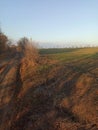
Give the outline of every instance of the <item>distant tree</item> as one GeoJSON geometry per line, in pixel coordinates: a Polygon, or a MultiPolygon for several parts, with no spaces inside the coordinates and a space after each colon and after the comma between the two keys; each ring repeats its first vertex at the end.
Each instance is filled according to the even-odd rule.
{"type": "Polygon", "coordinates": [[[7,50],[8,45],[7,44],[8,39],[6,35],[1,32],[0,33],[0,53],[2,53],[7,50]]]}

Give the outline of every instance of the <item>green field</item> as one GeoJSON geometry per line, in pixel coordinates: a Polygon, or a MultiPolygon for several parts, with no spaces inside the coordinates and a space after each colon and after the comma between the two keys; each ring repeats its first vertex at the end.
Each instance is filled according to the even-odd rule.
{"type": "Polygon", "coordinates": [[[42,56],[46,56],[51,59],[54,60],[60,61],[61,62],[72,61],[81,59],[86,58],[98,58],[98,48],[60,48],[62,49],[58,48],[60,49],[56,48],[58,49],[40,49],[40,51],[39,51],[42,56]]]}

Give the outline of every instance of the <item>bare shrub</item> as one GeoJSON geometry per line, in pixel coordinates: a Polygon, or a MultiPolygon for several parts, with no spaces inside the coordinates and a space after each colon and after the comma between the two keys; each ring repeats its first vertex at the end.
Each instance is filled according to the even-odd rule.
{"type": "Polygon", "coordinates": [[[38,58],[38,53],[37,48],[35,44],[32,40],[30,40],[25,37],[23,38],[21,38],[18,42],[18,50],[22,55],[31,60],[37,60],[38,58]]]}

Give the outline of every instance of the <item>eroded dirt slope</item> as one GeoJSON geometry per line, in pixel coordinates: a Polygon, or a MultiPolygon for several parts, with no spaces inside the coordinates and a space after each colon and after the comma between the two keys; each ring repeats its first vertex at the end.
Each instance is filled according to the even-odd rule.
{"type": "Polygon", "coordinates": [[[13,57],[6,58],[6,57],[0,60],[0,130],[98,130],[98,59],[92,57],[86,58],[79,60],[72,61],[61,64],[51,61],[47,60],[47,58],[40,58],[41,62],[35,63],[32,59],[28,61],[27,57],[22,57],[20,53],[16,53],[13,57]]]}

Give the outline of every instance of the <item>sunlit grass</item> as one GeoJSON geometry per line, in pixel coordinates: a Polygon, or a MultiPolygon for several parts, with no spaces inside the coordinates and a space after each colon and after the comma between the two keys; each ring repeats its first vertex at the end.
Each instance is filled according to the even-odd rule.
{"type": "Polygon", "coordinates": [[[42,49],[41,52],[40,50],[41,54],[47,55],[51,60],[57,60],[61,62],[63,62],[77,60],[79,59],[93,57],[91,58],[96,57],[97,57],[98,48],[80,48],[74,49],[76,48],[71,49],[73,48],[70,49],[66,48],[68,49],[64,48],[66,49],[59,49],[55,50],[57,49],[42,49]],[[54,54],[53,51],[53,50],[54,50],[54,54]]]}

